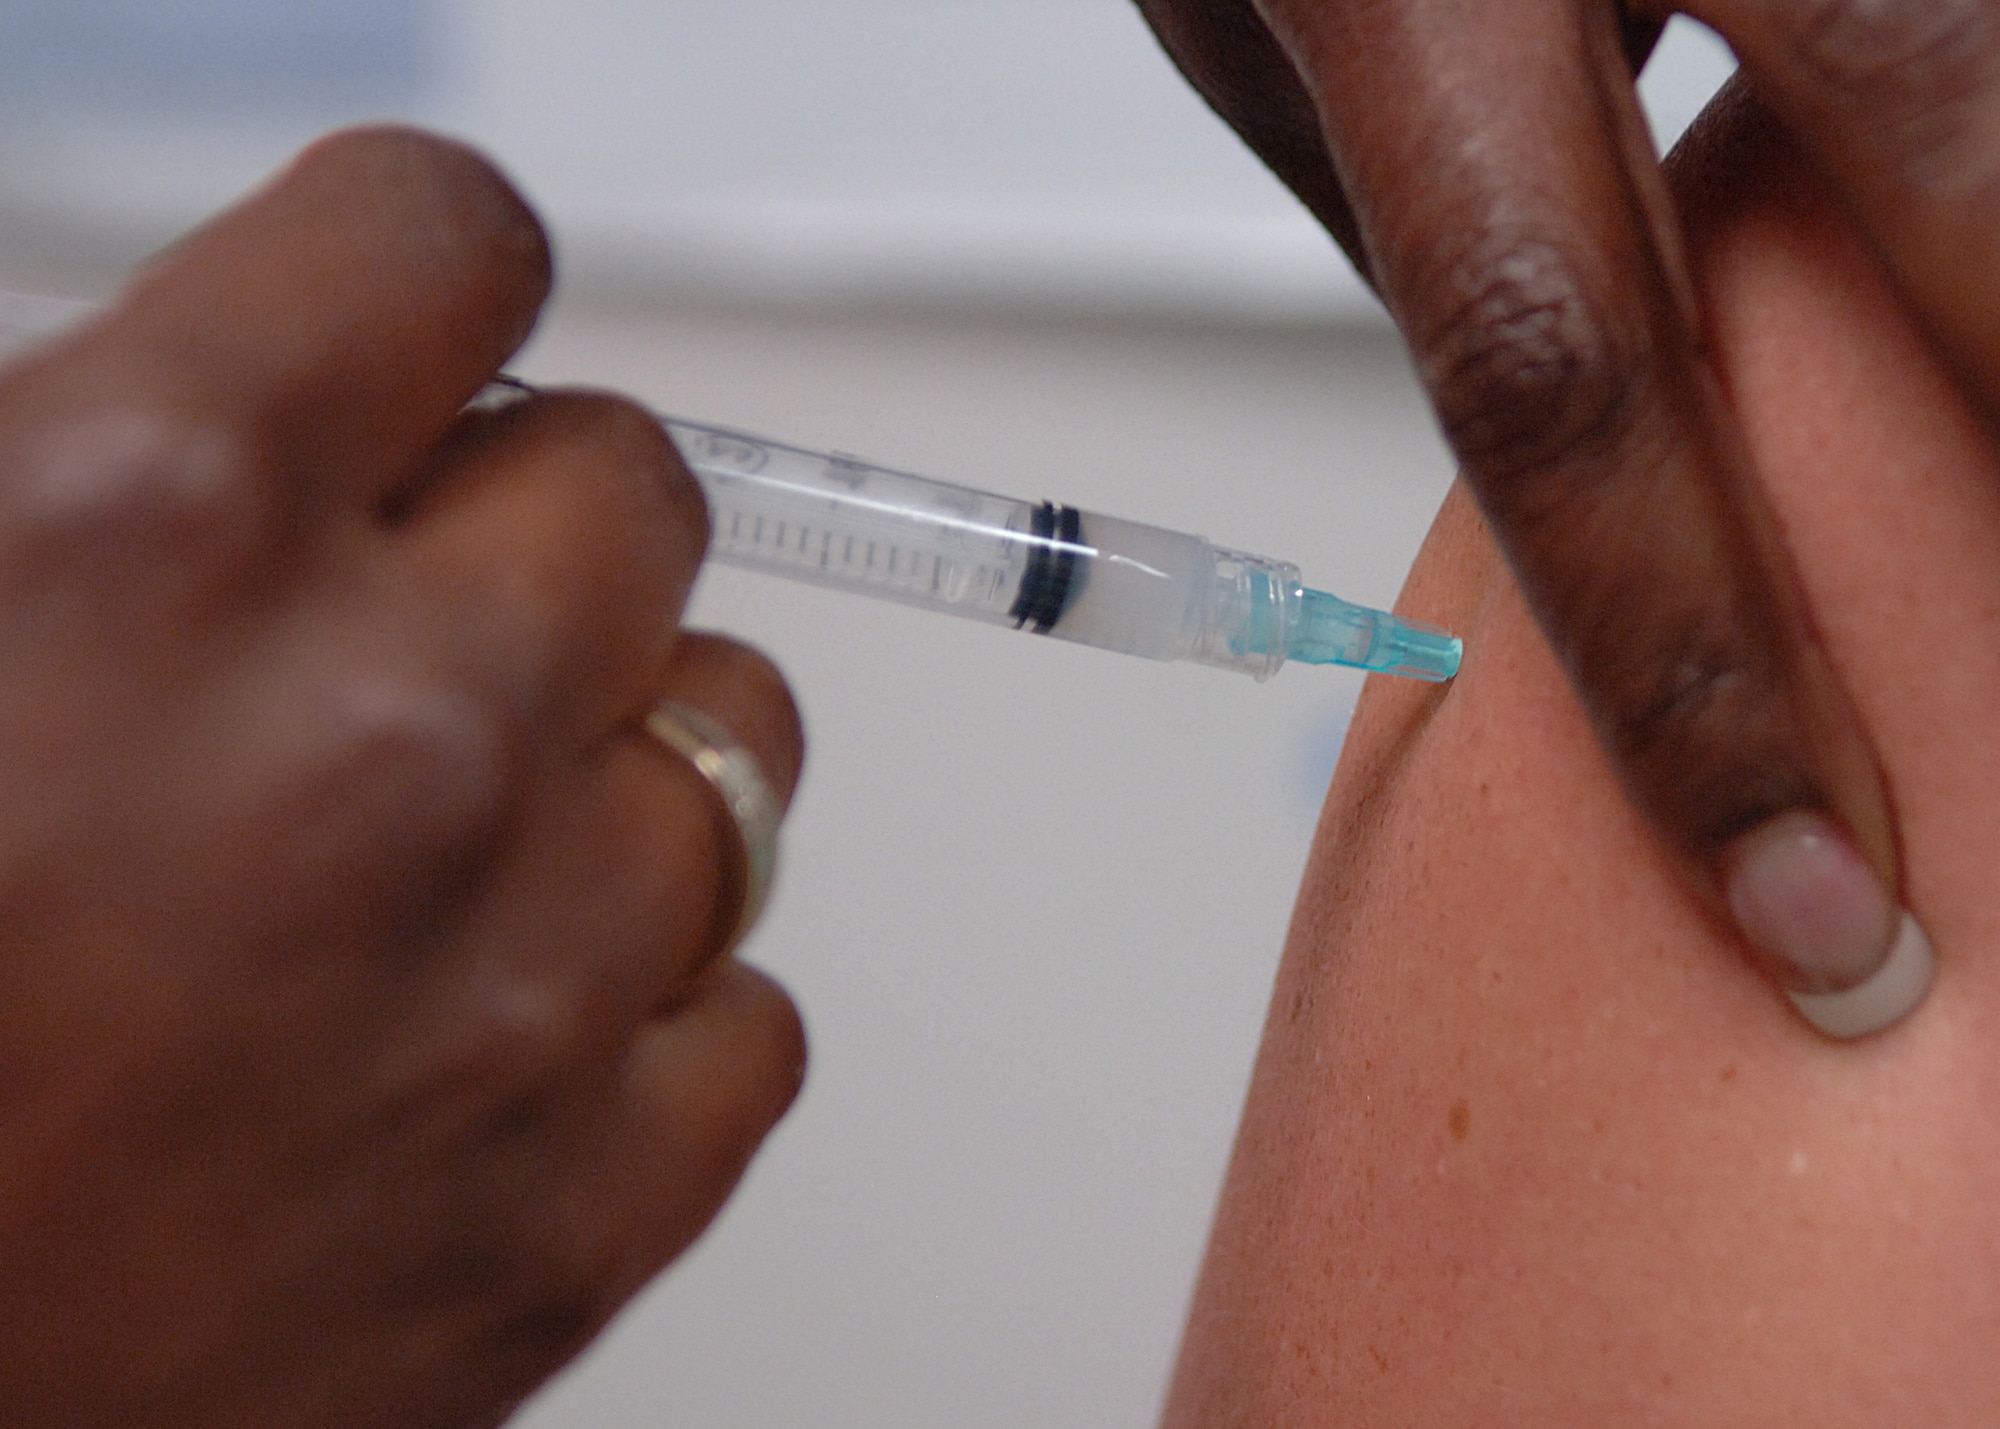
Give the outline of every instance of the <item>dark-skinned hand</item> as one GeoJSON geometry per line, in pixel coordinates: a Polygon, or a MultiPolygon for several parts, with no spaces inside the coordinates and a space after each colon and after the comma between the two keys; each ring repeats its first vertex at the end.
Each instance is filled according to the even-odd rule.
{"type": "Polygon", "coordinates": [[[784,685],[757,655],[677,625],[708,534],[702,497],[655,421],[616,399],[551,393],[493,412],[463,410],[529,331],[550,279],[535,220],[486,165],[455,146],[401,131],[372,131],[322,142],[271,187],[158,259],[112,311],[0,373],[0,1131],[0,1423],[25,1426],[465,1426],[495,1424],[705,1226],[800,1083],[804,1044],[784,994],[722,952],[742,898],[734,838],[714,789],[639,728],[649,708],[671,697],[733,730],[787,797],[802,751],[784,685]]]}
{"type": "Polygon", "coordinates": [[[2000,399],[2000,4],[1979,0],[1710,0],[1679,6],[1564,0],[1136,0],[1182,71],[1337,237],[1397,318],[1467,480],[1625,784],[1716,913],[1733,920],[1753,957],[1791,991],[1822,994],[1866,982],[1906,922],[1890,790],[1799,599],[1783,546],[1748,477],[1742,441],[1712,369],[1670,202],[1636,100],[1632,77],[1674,9],[1706,22],[1734,45],[1752,82],[1838,185],[1912,307],[1990,410],[2000,399]]]}

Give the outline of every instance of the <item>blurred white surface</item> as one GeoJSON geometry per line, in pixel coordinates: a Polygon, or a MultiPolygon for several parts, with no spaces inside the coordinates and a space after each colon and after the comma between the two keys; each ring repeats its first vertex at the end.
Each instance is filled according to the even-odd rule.
{"type": "Polygon", "coordinates": [[[17,67],[39,62],[40,83],[16,86],[0,155],[0,209],[25,206],[57,222],[52,242],[79,228],[120,254],[148,248],[256,180],[308,136],[336,119],[393,114],[466,136],[500,158],[550,219],[573,281],[718,299],[1084,304],[1316,318],[1364,309],[1370,302],[1325,238],[1177,79],[1126,0],[668,0],[372,0],[345,24],[339,55],[376,51],[382,74],[301,65],[330,10],[286,0],[14,0],[17,67]],[[197,81],[172,94],[156,46],[118,41],[133,11],[204,18],[197,81]]]}
{"type": "MultiPolygon", "coordinates": [[[[520,365],[527,376],[619,386],[662,407],[1023,496],[1056,498],[1298,561],[1310,580],[1356,600],[1390,602],[1450,471],[1396,343],[1311,223],[1185,90],[1122,0],[352,0],[6,0],[0,22],[0,283],[101,294],[136,256],[240,190],[327,123],[385,113],[442,123],[494,151],[546,213],[573,281],[520,365]]],[[[529,1429],[938,1429],[1137,1429],[1154,1418],[1200,1251],[1307,840],[1359,681],[1348,672],[1294,668],[1266,687],[1210,670],[1150,664],[718,569],[703,576],[694,616],[758,641],[786,665],[805,709],[813,747],[772,912],[747,951],[795,990],[815,1039],[810,1085],[714,1231],[520,1418],[529,1429]]],[[[1729,66],[1715,42],[1680,25],[1644,87],[1662,135],[1676,133],[1729,66]]]]}
{"type": "MultiPolygon", "coordinates": [[[[1031,306],[1295,322],[1367,318],[1378,309],[1323,233],[1177,78],[1127,0],[344,0],[12,0],[0,10],[0,241],[23,261],[52,254],[96,284],[255,182],[315,133],[338,122],[396,116],[458,133],[493,153],[532,196],[555,232],[570,286],[715,301],[1031,306]]],[[[1679,131],[1731,62],[1712,35],[1679,21],[1642,87],[1663,139],[1679,131]]]]}

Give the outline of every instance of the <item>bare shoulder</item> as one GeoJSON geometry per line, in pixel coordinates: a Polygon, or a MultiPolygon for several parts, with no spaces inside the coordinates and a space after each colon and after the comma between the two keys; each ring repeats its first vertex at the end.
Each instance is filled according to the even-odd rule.
{"type": "Polygon", "coordinates": [[[1930,1002],[1904,1026],[1858,1045],[1834,1046],[1806,1028],[1692,901],[1624,804],[1556,665],[1467,502],[1454,495],[1413,573],[1405,605],[1468,636],[1464,675],[1442,695],[1377,683],[1358,714],[1313,853],[1167,1419],[1169,1425],[1862,1425],[2000,1423],[2000,1212],[2000,776],[2000,462],[1991,428],[1959,391],[1802,162],[1749,111],[1722,116],[1677,163],[1700,285],[1723,373],[1830,657],[1882,753],[1916,908],[1938,944],[1940,975],[1930,1002]]]}

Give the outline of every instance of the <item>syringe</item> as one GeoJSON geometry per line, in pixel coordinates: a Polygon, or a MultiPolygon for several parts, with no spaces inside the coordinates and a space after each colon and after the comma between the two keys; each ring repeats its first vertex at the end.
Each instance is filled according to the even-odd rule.
{"type": "Polygon", "coordinates": [[[1451,679],[1460,663],[1461,641],[1437,628],[1350,603],[1306,587],[1292,564],[1213,546],[1206,539],[1049,502],[1036,504],[874,466],[851,457],[811,452],[727,429],[665,417],[664,425],[708,496],[712,527],[710,554],[719,561],[1158,660],[1189,660],[1268,678],[1288,660],[1342,664],[1433,681],[1451,679]]]}
{"type": "MultiPolygon", "coordinates": [[[[1351,603],[1304,585],[1296,565],[1213,546],[1206,539],[1048,502],[1032,503],[874,466],[845,455],[816,453],[728,429],[667,417],[662,422],[707,495],[713,529],[709,554],[729,564],[1159,660],[1189,660],[1268,678],[1286,662],[1335,663],[1431,681],[1449,680],[1458,669],[1462,643],[1442,629],[1351,603]]],[[[86,306],[0,294],[0,350],[84,315],[86,306]]]]}

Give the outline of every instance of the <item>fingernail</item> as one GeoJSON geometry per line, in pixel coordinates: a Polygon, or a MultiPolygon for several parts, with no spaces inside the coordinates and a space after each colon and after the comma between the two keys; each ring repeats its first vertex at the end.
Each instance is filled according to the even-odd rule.
{"type": "Polygon", "coordinates": [[[1897,936],[1887,959],[1872,977],[1849,989],[1828,993],[1787,993],[1801,1014],[1825,1035],[1843,1039],[1859,1038],[1895,1025],[1922,1002],[1931,984],[1935,964],[1930,940],[1914,916],[1905,911],[1899,920],[1897,936]]]}
{"type": "Polygon", "coordinates": [[[1726,859],[1726,901],[1747,939],[1776,967],[1795,1004],[1813,1024],[1832,1036],[1851,1037],[1878,1030],[1901,1018],[1921,1000],[1930,980],[1931,957],[1928,939],[1913,918],[1897,909],[1873,870],[1838,825],[1816,813],[1796,809],[1770,820],[1736,842],[1726,859]]]}
{"type": "Polygon", "coordinates": [[[502,372],[490,380],[466,405],[465,411],[484,413],[498,412],[538,396],[538,390],[528,383],[502,372]]]}

